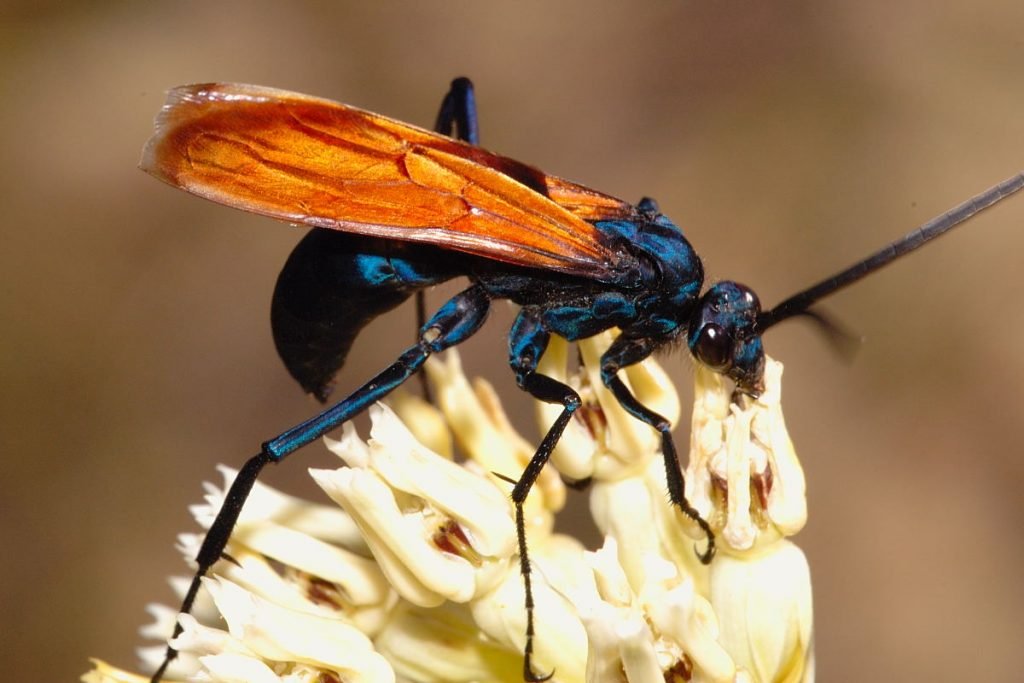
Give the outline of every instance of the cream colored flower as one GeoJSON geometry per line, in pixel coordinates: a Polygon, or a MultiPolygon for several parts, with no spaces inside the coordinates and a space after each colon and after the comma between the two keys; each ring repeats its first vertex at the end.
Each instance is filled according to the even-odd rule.
{"type": "MultiPolygon", "coordinates": [[[[306,503],[257,484],[226,550],[232,561],[219,562],[205,581],[192,615],[179,617],[185,631],[173,643],[182,652],[165,680],[319,683],[365,681],[521,681],[527,615],[507,478],[517,479],[536,448],[511,427],[490,384],[466,381],[455,353],[427,364],[439,408],[409,397],[396,402],[401,419],[383,405],[371,408],[371,438],[365,442],[347,425],[340,441],[325,440],[346,466],[310,473],[339,507],[306,503]],[[451,459],[455,445],[466,462],[451,459]]],[[[733,406],[729,387],[715,375],[698,369],[687,495],[720,534],[720,552],[709,568],[699,563],[694,549],[704,541],[695,525],[667,502],[660,436],[623,410],[599,381],[599,357],[614,337],[610,333],[580,343],[582,367],[568,371],[568,346],[554,338],[541,370],[575,387],[584,400],[552,459],[569,478],[592,478],[591,512],[606,541],[599,551],[588,554],[577,540],[553,531],[554,514],[565,503],[565,488],[553,467],[544,471],[525,505],[535,612],[534,672],[572,683],[690,681],[694,682],[813,681],[809,571],[801,551],[784,538],[798,531],[806,517],[803,477],[781,418],[780,366],[769,360],[765,392],[760,399],[733,406]]],[[[640,400],[674,422],[679,416],[679,399],[658,365],[649,359],[620,373],[640,400]]],[[[97,661],[86,683],[137,683],[144,680],[97,661]]],[[[167,637],[177,616],[170,608],[151,607],[154,622],[144,630],[156,640],[167,637]]],[[[206,502],[192,509],[201,526],[208,526],[223,498],[222,488],[207,487],[206,502]]],[[[202,536],[186,533],[178,542],[187,559],[194,556],[202,536]]],[[[540,405],[542,433],[562,407],[540,405]]],[[[163,646],[140,652],[149,667],[156,668],[163,646]]],[[[181,596],[189,581],[178,578],[172,584],[181,596]]]]}
{"type": "MultiPolygon", "coordinates": [[[[552,455],[552,462],[558,470],[571,479],[590,478],[612,480],[636,474],[659,452],[660,438],[654,430],[627,413],[600,380],[600,356],[610,345],[615,336],[612,332],[605,332],[577,344],[584,364],[581,370],[571,375],[568,371],[569,343],[554,336],[537,370],[571,386],[582,396],[583,404],[567,427],[552,455]]],[[[679,398],[666,374],[651,358],[621,371],[620,376],[638,399],[673,423],[677,422],[680,410],[679,398]]],[[[538,423],[544,431],[560,413],[562,406],[537,402],[538,423]]]]}
{"type": "MultiPolygon", "coordinates": [[[[426,364],[426,371],[436,389],[436,397],[443,419],[450,427],[467,460],[467,466],[482,474],[493,473],[513,480],[517,480],[535,453],[535,445],[520,435],[511,424],[491,384],[479,377],[470,383],[465,376],[458,353],[448,353],[426,364]]],[[[565,505],[566,490],[556,468],[544,468],[523,507],[529,537],[533,539],[550,534],[554,524],[554,514],[565,505]]],[[[424,413],[431,408],[421,406],[418,413],[424,413]]],[[[417,423],[425,418],[414,418],[417,423]]],[[[504,491],[509,492],[511,487],[504,487],[504,491]]]]}
{"type": "Polygon", "coordinates": [[[93,669],[82,676],[80,679],[83,683],[148,683],[149,679],[139,675],[131,673],[118,669],[99,659],[92,659],[93,669]]]}
{"type": "MultiPolygon", "coordinates": [[[[554,681],[576,683],[586,680],[587,644],[586,633],[580,617],[567,596],[582,583],[593,582],[583,557],[584,549],[578,541],[565,535],[557,534],[530,545],[533,596],[535,605],[534,619],[537,635],[534,641],[534,674],[545,675],[554,672],[554,681]]],[[[526,627],[525,593],[522,576],[517,571],[508,573],[495,589],[473,601],[470,606],[476,624],[488,637],[513,649],[521,656],[525,649],[526,627]]],[[[518,677],[510,680],[521,680],[522,669],[520,665],[518,677]]]]}
{"type": "Polygon", "coordinates": [[[732,389],[717,373],[697,369],[690,464],[686,476],[688,497],[718,532],[720,554],[709,567],[699,564],[696,551],[704,536],[666,500],[664,467],[659,459],[649,459],[645,472],[616,480],[598,481],[593,488],[591,507],[597,525],[614,543],[605,547],[614,554],[632,595],[659,595],[643,604],[655,606],[674,605],[665,586],[650,583],[650,563],[666,561],[683,579],[670,595],[688,602],[690,624],[704,621],[707,629],[674,629],[667,624],[686,622],[679,607],[675,621],[655,620],[651,613],[644,614],[655,638],[671,638],[694,664],[701,658],[694,653],[707,652],[703,670],[695,665],[696,674],[710,680],[731,680],[736,677],[758,681],[813,680],[811,591],[809,571],[802,552],[784,538],[800,530],[806,519],[805,481],[787,432],[781,409],[781,364],[769,359],[766,366],[766,391],[755,401],[745,400],[743,407],[732,403],[732,389]]]}
{"type": "Polygon", "coordinates": [[[711,604],[721,625],[720,642],[737,664],[748,670],[755,681],[770,681],[790,683],[813,680],[812,603],[809,567],[805,555],[796,545],[785,539],[746,554],[734,555],[724,553],[712,563],[710,570],[711,604]]]}
{"type": "Polygon", "coordinates": [[[759,542],[772,543],[781,537],[796,534],[806,522],[806,488],[803,473],[786,429],[781,407],[781,363],[767,358],[765,370],[765,391],[755,401],[743,396],[744,407],[731,403],[731,390],[721,376],[698,366],[696,373],[697,392],[691,430],[691,455],[687,475],[687,498],[721,535],[726,550],[745,551],[759,542]]]}
{"type": "Polygon", "coordinates": [[[322,616],[283,607],[259,596],[226,579],[204,579],[204,586],[211,595],[228,626],[227,632],[201,625],[194,618],[183,618],[184,631],[172,644],[182,651],[196,654],[202,666],[201,672],[208,680],[229,682],[254,680],[263,681],[290,681],[325,672],[337,674],[342,681],[386,683],[395,679],[391,666],[375,649],[367,636],[342,618],[322,616]]]}
{"type": "Polygon", "coordinates": [[[768,358],[765,370],[766,391],[757,399],[738,406],[729,402],[729,387],[714,373],[698,369],[687,491],[692,502],[722,535],[720,554],[710,566],[705,590],[721,625],[720,641],[739,667],[745,668],[754,681],[813,681],[812,598],[809,567],[802,551],[785,537],[795,534],[806,522],[806,489],[803,473],[786,430],[781,407],[782,364],[768,358]]]}
{"type": "Polygon", "coordinates": [[[328,441],[328,447],[350,465],[336,470],[311,470],[312,477],[331,498],[340,504],[355,520],[382,571],[402,598],[422,607],[434,607],[448,600],[465,602],[496,584],[507,572],[517,544],[509,501],[498,486],[420,445],[390,409],[378,404],[370,409],[373,426],[370,443],[362,442],[349,424],[341,441],[328,441]]]}
{"type": "Polygon", "coordinates": [[[375,642],[376,648],[392,665],[398,675],[408,680],[429,683],[444,683],[456,681],[514,681],[521,675],[523,661],[521,651],[487,636],[476,623],[469,607],[449,602],[430,610],[403,602],[393,611],[391,620],[375,642]]]}
{"type": "MultiPolygon", "coordinates": [[[[237,522],[240,527],[263,524],[268,521],[281,524],[315,538],[360,552],[366,550],[366,544],[353,520],[336,506],[310,502],[281,492],[258,482],[254,486],[237,522]]],[[[223,488],[206,483],[204,503],[189,508],[202,528],[208,529],[220,508],[227,490],[237,474],[236,470],[220,465],[219,470],[224,480],[223,488]]]]}
{"type": "Polygon", "coordinates": [[[708,601],[697,593],[692,579],[680,574],[675,566],[657,555],[647,555],[643,560],[643,573],[638,589],[619,562],[621,556],[615,539],[609,535],[600,551],[586,554],[594,574],[596,591],[580,590],[573,595],[589,636],[588,681],[611,680],[612,672],[622,671],[629,683],[678,679],[729,683],[736,679],[736,669],[732,660],[717,640],[719,633],[716,617],[708,601]]]}

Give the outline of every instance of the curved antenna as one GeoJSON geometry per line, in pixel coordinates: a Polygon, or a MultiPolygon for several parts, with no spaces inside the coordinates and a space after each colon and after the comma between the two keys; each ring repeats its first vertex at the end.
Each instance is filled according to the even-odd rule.
{"type": "Polygon", "coordinates": [[[815,302],[853,283],[943,234],[984,210],[1024,188],[1024,171],[968,200],[949,211],[931,220],[875,253],[844,270],[790,297],[758,317],[758,327],[761,332],[785,319],[805,312],[815,302]]]}

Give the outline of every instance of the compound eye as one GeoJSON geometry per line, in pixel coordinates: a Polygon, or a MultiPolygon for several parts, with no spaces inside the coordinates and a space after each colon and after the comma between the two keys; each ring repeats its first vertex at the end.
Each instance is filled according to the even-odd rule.
{"type": "Polygon", "coordinates": [[[699,360],[710,368],[716,370],[722,370],[728,368],[732,362],[733,340],[723,327],[714,323],[707,323],[702,327],[692,350],[699,360]]]}

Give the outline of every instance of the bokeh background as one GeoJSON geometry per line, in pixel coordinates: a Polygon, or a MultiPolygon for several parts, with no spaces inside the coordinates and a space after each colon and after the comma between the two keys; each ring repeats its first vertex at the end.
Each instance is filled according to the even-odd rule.
{"type": "MultiPolygon", "coordinates": [[[[74,680],[94,655],[131,667],[146,602],[171,598],[163,576],[183,567],[172,546],[177,532],[192,528],[186,510],[220,461],[238,465],[264,440],[312,413],[313,405],[292,383],[274,354],[268,323],[269,300],[278,270],[302,232],[195,199],[155,182],[134,168],[167,87],[209,80],[250,82],[318,94],[428,126],[450,78],[465,73],[477,82],[484,142],[490,148],[627,199],[654,196],[698,246],[710,278],[733,278],[755,286],[769,305],[876,249],[932,216],[1024,167],[1024,5],[1017,0],[868,2],[446,3],[344,2],[0,3],[0,321],[0,645],[7,680],[74,680]]],[[[787,364],[786,402],[789,426],[809,478],[811,523],[797,539],[809,556],[815,584],[817,657],[820,681],[1017,680],[1024,637],[1024,456],[1021,445],[1024,314],[1024,198],[1016,198],[912,257],[827,301],[828,310],[867,339],[852,363],[844,363],[807,324],[796,322],[770,332],[769,351],[787,364]]],[[[536,428],[505,367],[503,337],[512,313],[500,306],[491,324],[462,350],[469,369],[494,381],[532,439],[536,428]]],[[[412,312],[403,308],[361,337],[339,384],[347,389],[390,361],[411,336],[412,312]]],[[[303,480],[306,467],[331,462],[316,446],[266,478],[286,490],[315,493],[303,480]]],[[[678,352],[665,360],[689,397],[690,359],[678,352]]]]}

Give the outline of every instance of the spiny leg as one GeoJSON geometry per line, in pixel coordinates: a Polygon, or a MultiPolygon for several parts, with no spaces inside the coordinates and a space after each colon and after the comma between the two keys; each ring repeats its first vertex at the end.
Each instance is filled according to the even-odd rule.
{"type": "MultiPolygon", "coordinates": [[[[270,462],[279,462],[292,453],[360,414],[371,404],[383,398],[413,375],[430,355],[465,341],[477,331],[486,319],[490,306],[490,297],[482,287],[474,285],[452,298],[422,327],[416,344],[410,347],[391,365],[340,402],[316,416],[264,443],[259,454],[247,461],[232,484],[216,517],[205,537],[196,558],[197,568],[179,612],[186,614],[190,612],[204,576],[214,564],[224,556],[224,551],[245,502],[261,470],[270,462]]],[[[151,683],[158,683],[169,665],[177,656],[177,650],[168,645],[164,660],[151,679],[151,683]]],[[[182,633],[180,621],[176,624],[171,640],[182,633]]]]}
{"type": "Polygon", "coordinates": [[[685,497],[685,483],[677,452],[671,433],[671,425],[667,419],[642,404],[616,374],[620,369],[639,362],[648,357],[654,349],[653,341],[645,338],[629,338],[620,335],[601,357],[601,375],[603,383],[610,389],[621,406],[634,417],[656,429],[661,436],[667,486],[670,501],[698,525],[706,536],[708,545],[703,553],[697,553],[701,563],[709,564],[716,551],[715,536],[708,523],[685,497]]]}
{"type": "Polygon", "coordinates": [[[542,325],[538,310],[524,307],[515,321],[509,336],[510,364],[515,372],[518,385],[536,399],[549,403],[561,403],[564,408],[550,428],[513,488],[511,496],[514,505],[521,574],[524,582],[525,603],[527,622],[523,675],[525,680],[536,683],[550,679],[555,672],[540,676],[533,673],[532,660],[535,631],[531,569],[528,554],[524,513],[524,504],[530,491],[551,455],[573,414],[581,406],[581,398],[572,388],[554,379],[536,372],[537,365],[550,339],[550,334],[542,325]]]}

